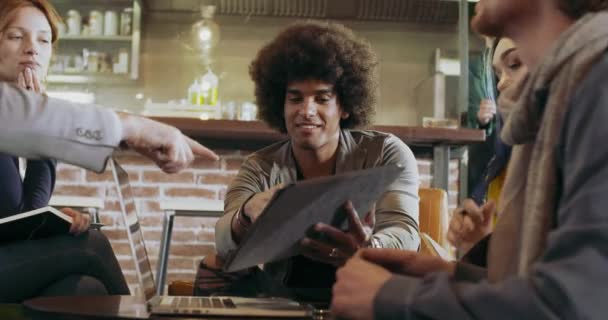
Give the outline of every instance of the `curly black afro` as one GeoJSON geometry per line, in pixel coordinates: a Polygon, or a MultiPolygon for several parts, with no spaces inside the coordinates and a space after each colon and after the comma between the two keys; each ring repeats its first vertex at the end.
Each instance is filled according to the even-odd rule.
{"type": "Polygon", "coordinates": [[[378,97],[378,60],[369,43],[359,38],[349,29],[339,24],[308,21],[293,24],[281,32],[275,39],[260,50],[250,66],[249,73],[255,84],[255,94],[260,118],[270,126],[284,133],[286,129],[284,118],[284,106],[287,86],[290,82],[315,79],[333,84],[342,110],[351,115],[346,119],[341,120],[340,128],[353,128],[366,126],[370,123],[378,97]]]}

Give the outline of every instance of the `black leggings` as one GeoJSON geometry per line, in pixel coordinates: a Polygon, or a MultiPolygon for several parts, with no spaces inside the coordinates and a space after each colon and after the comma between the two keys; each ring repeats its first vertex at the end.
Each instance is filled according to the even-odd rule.
{"type": "Polygon", "coordinates": [[[41,295],[47,295],[51,292],[55,295],[72,295],[96,293],[105,293],[115,295],[125,295],[130,293],[123,274],[108,240],[102,233],[96,230],[92,230],[84,234],[77,236],[63,235],[45,239],[22,241],[0,245],[0,303],[20,302],[26,299],[41,295]],[[97,280],[104,286],[92,285],[99,290],[91,290],[91,283],[97,280]]]}

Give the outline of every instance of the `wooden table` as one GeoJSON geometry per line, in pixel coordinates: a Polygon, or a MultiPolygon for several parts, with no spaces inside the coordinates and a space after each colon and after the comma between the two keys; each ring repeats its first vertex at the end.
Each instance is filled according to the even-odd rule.
{"type": "MultiPolygon", "coordinates": [[[[146,306],[142,298],[131,296],[91,296],[87,297],[50,297],[38,298],[27,301],[23,305],[15,304],[0,304],[0,320],[39,320],[72,319],[76,320],[87,319],[141,319],[164,320],[205,319],[200,317],[150,315],[146,310],[146,306]]],[[[208,319],[212,320],[222,319],[222,317],[213,317],[208,319]]],[[[234,317],[224,319],[238,319],[234,317]]],[[[277,320],[277,318],[272,318],[272,320],[277,320]]]]}

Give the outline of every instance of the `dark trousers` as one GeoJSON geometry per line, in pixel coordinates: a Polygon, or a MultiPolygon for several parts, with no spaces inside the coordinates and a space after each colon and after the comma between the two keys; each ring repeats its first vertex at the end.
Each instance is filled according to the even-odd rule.
{"type": "Polygon", "coordinates": [[[108,240],[102,233],[96,230],[92,230],[79,236],[63,235],[44,239],[21,241],[4,244],[0,246],[0,303],[20,302],[29,298],[45,295],[101,295],[105,294],[120,295],[129,294],[129,290],[123,274],[108,240]]]}

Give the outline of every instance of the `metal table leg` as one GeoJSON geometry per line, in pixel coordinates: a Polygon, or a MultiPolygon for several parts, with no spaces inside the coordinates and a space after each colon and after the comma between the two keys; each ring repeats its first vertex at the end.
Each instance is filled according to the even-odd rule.
{"type": "Polygon", "coordinates": [[[157,272],[157,295],[163,295],[166,278],[166,273],[169,254],[170,245],[175,212],[171,210],[166,210],[163,219],[163,228],[161,241],[160,246],[158,263],[157,272]]]}
{"type": "Polygon", "coordinates": [[[433,147],[433,176],[432,187],[436,188],[440,188],[448,192],[449,184],[449,171],[450,151],[450,147],[447,145],[438,145],[433,147]]]}

